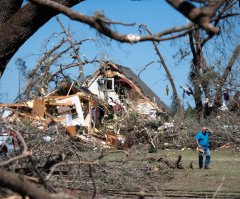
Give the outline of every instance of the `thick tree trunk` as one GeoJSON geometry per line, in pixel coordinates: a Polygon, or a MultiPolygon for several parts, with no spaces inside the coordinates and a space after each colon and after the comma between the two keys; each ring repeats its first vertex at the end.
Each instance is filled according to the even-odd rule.
{"type": "Polygon", "coordinates": [[[23,0],[1,0],[0,3],[0,26],[6,22],[20,9],[23,2],[23,0]]]}
{"type": "MultiPolygon", "coordinates": [[[[30,2],[25,5],[21,8],[18,10],[20,4],[23,1],[20,1],[13,7],[13,3],[18,2],[11,0],[12,5],[11,9],[9,8],[12,12],[9,11],[9,16],[13,16],[10,19],[6,13],[2,18],[2,22],[6,22],[0,25],[0,79],[9,61],[12,57],[14,55],[27,39],[31,37],[34,33],[54,16],[58,14],[58,12],[49,8],[31,3],[30,2]],[[19,10],[14,14],[13,10],[14,11],[19,10]]],[[[77,4],[82,1],[76,0],[54,0],[66,6],[71,7],[77,4]]],[[[1,1],[0,5],[3,3],[1,1]]]]}

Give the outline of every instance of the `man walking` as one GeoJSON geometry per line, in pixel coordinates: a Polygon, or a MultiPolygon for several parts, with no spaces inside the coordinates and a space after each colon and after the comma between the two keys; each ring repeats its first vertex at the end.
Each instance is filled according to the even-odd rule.
{"type": "Polygon", "coordinates": [[[196,141],[198,148],[199,149],[203,149],[204,151],[204,153],[199,153],[199,168],[202,169],[203,167],[203,155],[207,156],[206,157],[205,161],[205,165],[204,169],[210,169],[210,167],[208,166],[210,162],[210,158],[211,156],[209,148],[209,141],[208,136],[214,133],[213,131],[206,127],[203,127],[202,131],[198,133],[196,137],[196,141]]]}

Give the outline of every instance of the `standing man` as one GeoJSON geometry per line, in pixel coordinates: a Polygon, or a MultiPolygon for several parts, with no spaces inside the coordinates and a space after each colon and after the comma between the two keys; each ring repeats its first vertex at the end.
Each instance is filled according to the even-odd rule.
{"type": "Polygon", "coordinates": [[[205,165],[204,169],[210,169],[210,167],[208,166],[210,162],[210,158],[211,156],[209,148],[209,141],[208,136],[214,133],[213,131],[206,127],[203,127],[202,131],[197,134],[196,138],[196,142],[199,149],[203,149],[205,152],[201,154],[200,152],[199,155],[199,168],[202,169],[203,167],[203,155],[207,156],[206,157],[205,161],[205,165]]]}

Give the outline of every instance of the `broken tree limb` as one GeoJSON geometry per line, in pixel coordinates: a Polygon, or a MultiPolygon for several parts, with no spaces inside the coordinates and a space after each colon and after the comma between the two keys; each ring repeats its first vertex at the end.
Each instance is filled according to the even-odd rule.
{"type": "Polygon", "coordinates": [[[148,157],[148,160],[161,162],[164,163],[171,168],[176,169],[174,168],[180,169],[184,169],[183,165],[180,163],[182,157],[179,153],[177,156],[178,156],[178,160],[176,161],[171,161],[163,157],[148,157]]]}
{"type": "Polygon", "coordinates": [[[221,0],[215,1],[211,0],[206,7],[198,8],[196,7],[191,3],[187,1],[183,0],[167,0],[168,3],[173,7],[180,12],[189,19],[200,26],[202,28],[210,35],[214,35],[219,33],[220,30],[216,27],[210,24],[211,19],[214,15],[216,11],[220,8],[220,6],[224,4],[225,0],[221,0]]]}
{"type": "MultiPolygon", "coordinates": [[[[188,32],[201,27],[206,30],[210,34],[219,34],[219,29],[211,25],[210,23],[212,19],[211,19],[220,6],[224,3],[225,0],[221,0],[215,4],[212,3],[207,7],[203,10],[197,8],[192,10],[192,9],[188,7],[185,10],[185,6],[179,6],[183,0],[179,0],[175,2],[171,0],[167,0],[168,3],[186,16],[194,22],[194,23],[190,23],[184,26],[171,28],[172,29],[167,29],[153,35],[147,35],[141,36],[129,34],[129,35],[122,34],[112,30],[107,24],[117,24],[112,21],[103,21],[101,16],[99,17],[102,13],[96,11],[93,16],[88,16],[77,12],[69,8],[54,1],[40,0],[31,0],[32,3],[42,5],[52,9],[61,13],[67,16],[71,19],[79,22],[84,23],[95,29],[102,34],[112,39],[122,42],[129,43],[133,44],[134,43],[146,41],[162,41],[184,36],[189,33],[188,32]],[[162,37],[165,35],[172,35],[168,37],[162,37]],[[178,8],[183,7],[183,10],[178,8]],[[176,36],[171,34],[176,33],[176,36]],[[195,23],[198,24],[198,26],[195,25],[195,23]]],[[[121,23],[121,25],[134,25],[132,24],[125,24],[121,23]]],[[[119,24],[119,22],[116,23],[119,24]]]]}
{"type": "Polygon", "coordinates": [[[77,165],[96,165],[99,163],[97,162],[93,162],[81,161],[77,162],[71,161],[64,161],[66,162],[61,162],[54,165],[51,169],[50,173],[46,176],[46,180],[50,180],[49,179],[57,167],[62,166],[77,165]]]}
{"type": "Polygon", "coordinates": [[[41,189],[38,188],[28,181],[23,178],[20,178],[20,176],[16,174],[9,172],[6,171],[2,169],[0,171],[0,186],[3,187],[10,189],[15,192],[19,193],[22,197],[29,196],[30,199],[50,199],[52,198],[50,194],[48,194],[45,190],[41,189]]]}
{"type": "Polygon", "coordinates": [[[21,177],[17,174],[3,170],[2,168],[0,171],[0,186],[11,190],[19,194],[24,198],[27,196],[31,199],[54,199],[52,198],[59,199],[67,198],[70,199],[76,199],[76,197],[73,197],[73,196],[61,193],[54,194],[50,194],[43,189],[41,188],[36,187],[35,185],[24,179],[24,177],[21,177]]]}
{"type": "Polygon", "coordinates": [[[6,166],[12,162],[22,159],[26,158],[32,155],[31,154],[31,153],[27,151],[28,152],[23,152],[21,155],[11,158],[8,160],[0,163],[0,166],[6,166]]]}

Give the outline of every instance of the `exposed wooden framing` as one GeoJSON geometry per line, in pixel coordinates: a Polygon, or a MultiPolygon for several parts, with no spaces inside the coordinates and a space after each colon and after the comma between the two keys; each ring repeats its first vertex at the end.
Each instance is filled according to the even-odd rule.
{"type": "Polygon", "coordinates": [[[37,118],[27,114],[22,113],[18,113],[18,115],[19,115],[29,118],[33,120],[37,120],[40,121],[42,120],[38,119],[37,118]]]}
{"type": "Polygon", "coordinates": [[[28,105],[26,104],[0,104],[0,107],[6,107],[4,106],[11,107],[28,107],[28,105]]]}
{"type": "MultiPolygon", "coordinates": [[[[159,111],[161,112],[164,110],[162,110],[158,107],[156,106],[155,102],[152,102],[152,100],[147,97],[142,93],[140,88],[134,84],[131,80],[125,77],[124,75],[117,72],[119,75],[120,74],[121,77],[127,79],[133,84],[137,92],[144,97],[145,100],[153,107],[159,111]]],[[[116,68],[120,71],[121,71],[116,65],[110,62],[109,65],[111,65],[116,68]]],[[[112,72],[112,74],[115,73],[116,73],[116,72],[112,72]]],[[[155,97],[154,100],[155,101],[155,97]]]]}
{"type": "Polygon", "coordinates": [[[117,76],[122,77],[123,75],[118,72],[115,71],[111,71],[107,73],[107,74],[109,78],[114,78],[112,77],[117,76]]]}
{"type": "Polygon", "coordinates": [[[34,100],[33,104],[32,115],[33,116],[35,117],[38,116],[42,118],[44,118],[45,106],[43,99],[37,98],[39,97],[34,96],[34,100]]]}
{"type": "Polygon", "coordinates": [[[76,135],[76,126],[70,126],[66,127],[67,131],[72,135],[76,135]]]}
{"type": "Polygon", "coordinates": [[[87,86],[88,84],[94,77],[100,73],[100,70],[98,70],[100,69],[96,70],[86,81],[87,86]]]}
{"type": "Polygon", "coordinates": [[[73,106],[76,104],[68,103],[51,103],[45,102],[45,105],[58,106],[73,106]]]}
{"type": "Polygon", "coordinates": [[[109,114],[110,112],[106,106],[105,106],[103,102],[101,102],[101,105],[109,114]]]}
{"type": "Polygon", "coordinates": [[[89,123],[89,133],[92,134],[92,129],[91,118],[91,114],[92,102],[89,101],[89,114],[90,118],[89,123]]]}
{"type": "MultiPolygon", "coordinates": [[[[89,101],[93,101],[93,99],[91,99],[91,95],[87,96],[83,96],[78,94],[72,94],[74,95],[66,96],[56,96],[58,95],[54,96],[44,96],[43,99],[49,99],[54,98],[59,100],[64,99],[75,96],[78,96],[82,99],[89,101]]],[[[47,103],[46,101],[45,103],[47,103]]]]}

